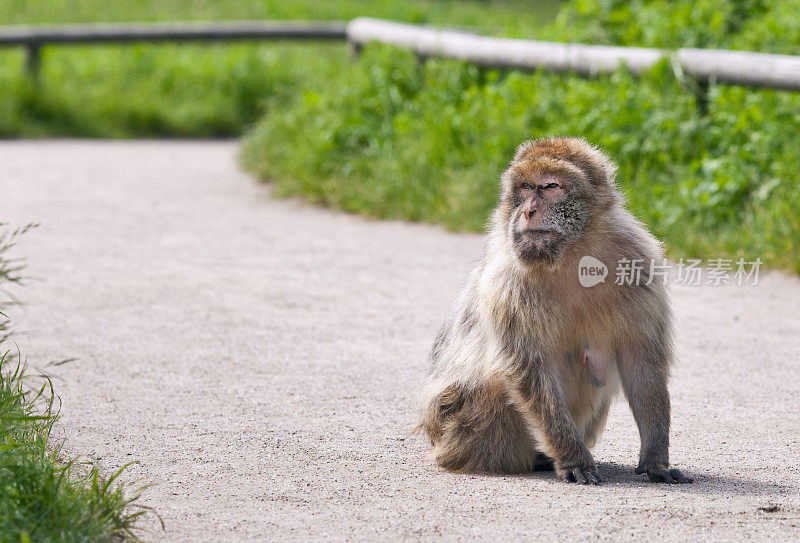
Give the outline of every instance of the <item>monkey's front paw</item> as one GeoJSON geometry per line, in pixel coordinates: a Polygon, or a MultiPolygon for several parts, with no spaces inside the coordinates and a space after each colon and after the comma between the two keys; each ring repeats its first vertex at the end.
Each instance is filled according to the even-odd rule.
{"type": "Polygon", "coordinates": [[[588,484],[599,485],[602,481],[595,468],[586,469],[577,467],[565,471],[562,476],[562,480],[565,482],[575,482],[583,484],[588,484]]]}
{"type": "Polygon", "coordinates": [[[670,469],[663,465],[647,466],[640,464],[635,470],[636,475],[646,473],[651,482],[656,482],[672,484],[673,483],[693,483],[694,479],[686,476],[679,470],[674,468],[670,469]]]}

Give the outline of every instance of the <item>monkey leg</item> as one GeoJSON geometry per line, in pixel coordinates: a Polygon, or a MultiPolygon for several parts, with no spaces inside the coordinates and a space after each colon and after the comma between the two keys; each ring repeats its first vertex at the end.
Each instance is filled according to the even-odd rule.
{"type": "Polygon", "coordinates": [[[694,479],[686,476],[676,469],[669,469],[669,451],[670,401],[667,385],[668,371],[666,362],[661,362],[659,355],[641,350],[623,353],[619,362],[619,374],[625,394],[639,430],[641,443],[639,461],[635,474],[647,474],[650,481],[668,483],[692,483],[694,479]]]}
{"type": "Polygon", "coordinates": [[[508,473],[520,473],[534,470],[540,458],[523,416],[511,405],[502,385],[498,382],[490,382],[468,389],[452,385],[436,397],[435,415],[423,422],[434,446],[433,455],[441,467],[457,472],[508,473]]]}

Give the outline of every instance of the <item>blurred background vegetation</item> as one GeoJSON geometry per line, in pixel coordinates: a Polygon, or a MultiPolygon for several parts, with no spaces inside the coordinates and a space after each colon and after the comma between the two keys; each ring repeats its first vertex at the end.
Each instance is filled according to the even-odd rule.
{"type": "MultiPolygon", "coordinates": [[[[354,62],[343,42],[257,42],[253,43],[56,46],[43,48],[40,85],[34,84],[24,72],[25,53],[22,48],[0,48],[0,137],[59,135],[97,137],[227,137],[241,135],[269,106],[289,100],[305,89],[347,83],[337,73],[354,62]]],[[[559,2],[508,0],[495,2],[444,0],[335,0],[322,2],[314,0],[3,0],[0,4],[0,25],[138,21],[214,21],[259,19],[346,20],[365,15],[410,22],[474,28],[487,33],[511,33],[522,36],[534,35],[529,31],[553,20],[559,2]]]]}
{"type": "MultiPolygon", "coordinates": [[[[758,257],[775,267],[800,271],[800,197],[796,188],[800,166],[800,93],[711,84],[705,111],[698,107],[699,85],[666,60],[639,78],[623,70],[597,78],[481,69],[454,61],[434,59],[421,63],[411,54],[388,46],[371,46],[355,59],[342,43],[260,44],[56,46],[45,48],[39,84],[25,75],[23,51],[0,49],[0,137],[60,135],[100,137],[211,137],[244,135],[243,162],[263,179],[274,182],[279,195],[301,195],[318,202],[381,218],[404,218],[441,223],[454,230],[481,230],[496,197],[498,177],[520,140],[551,135],[580,135],[607,150],[621,164],[618,180],[632,210],[664,240],[672,257],[758,257]]],[[[346,20],[363,15],[420,23],[470,28],[485,34],[552,40],[671,48],[689,46],[800,54],[800,0],[591,1],[335,1],[114,1],[7,0],[0,4],[1,24],[109,21],[274,19],[346,20]]]]}

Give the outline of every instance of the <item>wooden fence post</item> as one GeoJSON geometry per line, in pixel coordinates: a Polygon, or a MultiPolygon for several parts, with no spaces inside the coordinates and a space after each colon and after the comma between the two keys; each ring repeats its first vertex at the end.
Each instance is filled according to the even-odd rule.
{"type": "Polygon", "coordinates": [[[28,74],[34,81],[38,81],[41,64],[41,47],[38,43],[30,42],[26,44],[26,70],[28,74]]]}

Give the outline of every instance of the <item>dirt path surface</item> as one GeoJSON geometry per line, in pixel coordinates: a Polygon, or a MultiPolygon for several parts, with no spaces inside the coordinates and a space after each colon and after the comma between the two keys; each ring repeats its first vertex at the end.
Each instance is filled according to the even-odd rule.
{"type": "Polygon", "coordinates": [[[800,280],[781,274],[763,274],[757,287],[674,287],[673,293],[679,328],[679,359],[671,385],[673,403],[672,462],[698,478],[692,486],[653,485],[633,474],[639,439],[627,405],[617,402],[595,455],[606,483],[599,487],[566,486],[549,473],[510,477],[454,475],[439,471],[426,456],[426,442],[406,435],[414,420],[412,396],[438,321],[483,248],[480,236],[451,234],[432,226],[373,221],[270,197],[270,190],[238,170],[234,142],[157,142],[9,141],[0,143],[0,219],[11,223],[42,222],[20,245],[35,280],[23,291],[26,307],[14,313],[21,335],[16,339],[33,367],[72,356],[79,360],[53,369],[64,406],[58,429],[69,454],[96,457],[108,473],[136,459],[126,478],[156,483],[143,498],[165,518],[166,533],[150,519],[144,539],[166,541],[471,539],[480,540],[755,540],[800,540],[800,315],[800,280]]]}

